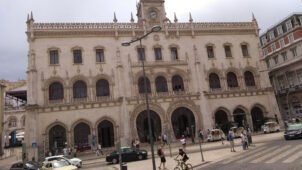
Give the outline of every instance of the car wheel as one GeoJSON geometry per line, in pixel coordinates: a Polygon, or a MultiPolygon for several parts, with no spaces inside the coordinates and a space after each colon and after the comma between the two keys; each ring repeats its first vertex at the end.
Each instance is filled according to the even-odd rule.
{"type": "Polygon", "coordinates": [[[143,155],[138,155],[138,159],[141,160],[143,159],[143,155]]]}
{"type": "Polygon", "coordinates": [[[117,158],[113,158],[112,161],[113,164],[117,164],[118,163],[118,159],[117,158]]]}

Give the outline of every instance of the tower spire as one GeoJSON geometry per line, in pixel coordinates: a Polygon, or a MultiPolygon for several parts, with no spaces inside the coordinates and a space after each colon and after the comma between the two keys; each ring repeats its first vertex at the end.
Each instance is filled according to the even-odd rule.
{"type": "Polygon", "coordinates": [[[132,24],[134,22],[133,13],[131,11],[131,20],[130,20],[132,24]]]}
{"type": "Polygon", "coordinates": [[[189,16],[189,22],[193,22],[193,19],[190,11],[189,16]]]}
{"type": "Polygon", "coordinates": [[[116,13],[114,11],[114,17],[113,22],[116,23],[118,21],[116,17],[116,13]]]}
{"type": "Polygon", "coordinates": [[[175,11],[174,13],[174,22],[177,23],[178,21],[175,11]]]}

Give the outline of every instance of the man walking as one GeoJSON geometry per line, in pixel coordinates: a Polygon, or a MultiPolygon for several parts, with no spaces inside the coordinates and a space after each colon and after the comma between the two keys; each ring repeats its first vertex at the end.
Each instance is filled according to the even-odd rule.
{"type": "Polygon", "coordinates": [[[234,132],[230,129],[228,133],[227,139],[230,143],[231,152],[236,152],[234,148],[234,132]]]}

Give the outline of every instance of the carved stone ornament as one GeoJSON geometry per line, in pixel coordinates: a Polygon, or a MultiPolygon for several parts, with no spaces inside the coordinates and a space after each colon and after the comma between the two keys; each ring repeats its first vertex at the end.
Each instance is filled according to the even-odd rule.
{"type": "Polygon", "coordinates": [[[154,41],[160,41],[160,39],[159,34],[158,36],[157,34],[153,36],[154,41]]]}
{"type": "Polygon", "coordinates": [[[101,72],[103,72],[103,69],[101,64],[99,70],[101,72]]]}

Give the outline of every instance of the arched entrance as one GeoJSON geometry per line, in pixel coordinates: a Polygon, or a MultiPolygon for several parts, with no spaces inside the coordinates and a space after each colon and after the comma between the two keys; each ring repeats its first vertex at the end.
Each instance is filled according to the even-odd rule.
{"type": "Polygon", "coordinates": [[[98,141],[101,145],[103,147],[110,147],[114,146],[114,128],[113,124],[109,121],[107,120],[103,120],[102,122],[98,124],[98,141]]]}
{"type": "Polygon", "coordinates": [[[173,129],[175,137],[176,139],[181,138],[182,135],[189,136],[191,136],[193,130],[194,135],[195,133],[195,127],[196,129],[195,123],[195,119],[194,115],[191,110],[188,109],[184,107],[179,107],[181,108],[178,108],[173,112],[171,117],[173,129]]]}
{"type": "Polygon", "coordinates": [[[233,112],[234,120],[234,121],[238,127],[246,127],[247,123],[246,114],[242,109],[238,108],[233,112]]]}
{"type": "Polygon", "coordinates": [[[63,126],[59,125],[56,125],[50,129],[49,132],[49,148],[54,154],[57,149],[60,153],[65,146],[66,138],[66,130],[63,126]]]}
{"type": "Polygon", "coordinates": [[[78,124],[74,127],[74,145],[78,147],[80,149],[78,150],[83,150],[88,149],[90,145],[89,146],[88,136],[91,134],[89,125],[88,125],[85,123],[82,122],[78,124]]]}
{"type": "MultiPolygon", "coordinates": [[[[140,141],[143,142],[149,142],[149,133],[148,118],[147,111],[142,111],[138,116],[136,120],[136,125],[139,138],[140,141]]],[[[151,127],[152,131],[152,135],[153,139],[157,139],[157,136],[161,135],[162,128],[161,127],[161,120],[158,114],[155,112],[151,110],[150,109],[151,127]]]]}
{"type": "Polygon", "coordinates": [[[227,113],[225,111],[221,110],[220,110],[216,112],[215,115],[215,122],[216,128],[220,128],[223,132],[227,134],[228,130],[229,130],[230,126],[228,119],[227,113]]]}
{"type": "Polygon", "coordinates": [[[261,127],[264,123],[264,119],[263,112],[259,107],[253,107],[251,111],[253,125],[254,131],[261,131],[261,127]]]}

